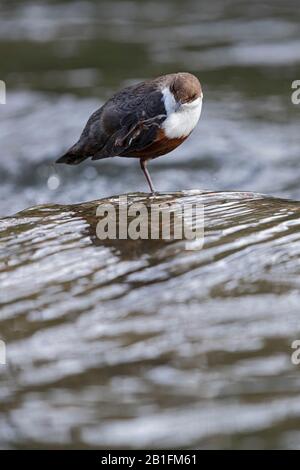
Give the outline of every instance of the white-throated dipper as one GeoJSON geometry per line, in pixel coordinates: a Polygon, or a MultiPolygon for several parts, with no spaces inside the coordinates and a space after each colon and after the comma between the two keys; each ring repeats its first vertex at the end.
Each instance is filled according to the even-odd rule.
{"type": "Polygon", "coordinates": [[[57,162],[75,165],[90,157],[95,160],[116,156],[138,158],[152,193],[154,193],[154,187],[147,166],[147,161],[168,153],[177,147],[190,135],[200,118],[203,94],[199,80],[193,75],[189,73],[175,73],[166,75],[125,88],[118,92],[99,109],[91,115],[77,143],[70,148],[57,162]]]}

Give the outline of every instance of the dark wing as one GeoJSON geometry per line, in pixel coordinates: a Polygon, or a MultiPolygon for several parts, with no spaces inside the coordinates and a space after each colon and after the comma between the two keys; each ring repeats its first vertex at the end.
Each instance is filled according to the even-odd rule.
{"type": "Polygon", "coordinates": [[[99,148],[103,147],[108,138],[101,130],[100,121],[101,123],[101,118],[105,105],[92,114],[87,123],[77,143],[76,143],[63,155],[55,163],[64,163],[72,165],[76,165],[95,154],[99,148]]]}
{"type": "Polygon", "coordinates": [[[153,142],[162,123],[166,118],[166,112],[162,98],[162,94],[160,90],[154,89],[153,90],[145,89],[145,84],[142,84],[138,87],[130,87],[120,92],[106,105],[102,115],[102,126],[108,136],[104,146],[95,153],[92,159],[94,160],[117,155],[124,156],[129,155],[133,152],[139,151],[145,148],[153,142]]]}
{"type": "Polygon", "coordinates": [[[103,106],[92,114],[85,127],[78,142],[69,149],[62,157],[57,160],[58,163],[77,164],[90,157],[94,160],[106,158],[113,156],[130,154],[130,152],[138,151],[143,149],[152,143],[161,124],[166,117],[166,111],[162,99],[162,94],[157,84],[151,85],[147,81],[143,83],[126,88],[116,94],[103,106]]]}

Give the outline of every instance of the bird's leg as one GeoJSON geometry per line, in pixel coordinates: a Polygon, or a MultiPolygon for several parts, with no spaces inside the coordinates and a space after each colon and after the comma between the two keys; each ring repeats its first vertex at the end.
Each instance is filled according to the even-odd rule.
{"type": "Polygon", "coordinates": [[[140,161],[140,165],[143,172],[147,180],[149,186],[152,193],[153,195],[155,192],[155,190],[149,173],[147,169],[147,160],[143,160],[141,157],[140,161]]]}

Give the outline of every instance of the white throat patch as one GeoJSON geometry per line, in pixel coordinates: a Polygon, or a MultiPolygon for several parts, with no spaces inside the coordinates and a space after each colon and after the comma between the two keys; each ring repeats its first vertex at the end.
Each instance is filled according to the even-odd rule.
{"type": "Polygon", "coordinates": [[[201,115],[202,103],[202,96],[192,102],[183,104],[177,109],[177,103],[172,93],[170,91],[168,86],[162,90],[164,104],[166,109],[167,117],[162,126],[167,137],[171,139],[185,137],[189,135],[195,127],[201,115]]]}

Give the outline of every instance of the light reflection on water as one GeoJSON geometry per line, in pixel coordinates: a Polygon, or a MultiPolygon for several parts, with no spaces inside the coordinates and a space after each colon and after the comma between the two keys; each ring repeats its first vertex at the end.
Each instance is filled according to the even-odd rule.
{"type": "MultiPolygon", "coordinates": [[[[0,437],[3,446],[108,447],[247,447],[290,446],[287,431],[299,425],[300,413],[298,399],[299,379],[297,369],[290,361],[291,343],[299,334],[299,266],[297,262],[300,247],[299,228],[300,203],[269,198],[249,193],[169,193],[168,201],[202,203],[205,208],[205,245],[201,251],[185,251],[182,242],[146,241],[112,241],[104,243],[96,239],[96,208],[101,201],[72,206],[40,206],[2,220],[1,238],[3,245],[0,280],[2,286],[1,333],[7,342],[8,364],[2,371],[0,437]]],[[[149,201],[143,194],[128,195],[129,201],[149,201]]]]}
{"type": "Polygon", "coordinates": [[[152,171],[158,188],[163,191],[197,188],[215,190],[249,190],[287,197],[299,198],[299,108],[291,103],[291,83],[298,78],[300,48],[298,34],[299,10],[291,0],[279,2],[274,6],[253,2],[249,5],[238,0],[218,1],[208,4],[192,0],[187,2],[166,1],[116,2],[62,2],[35,4],[31,2],[4,2],[1,18],[0,51],[2,59],[1,78],[7,82],[7,104],[1,107],[0,130],[2,156],[0,160],[0,215],[8,215],[29,206],[47,202],[72,203],[104,197],[123,192],[146,190],[137,163],[117,158],[91,165],[89,161],[76,168],[54,168],[53,163],[78,137],[89,115],[96,109],[117,89],[129,83],[176,70],[188,70],[198,75],[203,85],[204,103],[200,124],[186,143],[170,155],[154,161],[152,171]],[[63,183],[56,191],[47,188],[47,180],[58,170],[63,183]]]}

